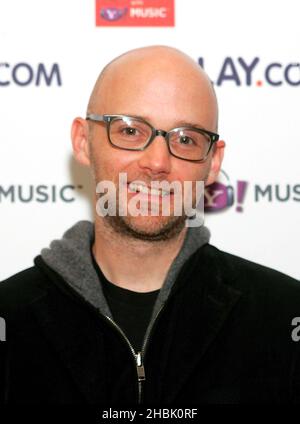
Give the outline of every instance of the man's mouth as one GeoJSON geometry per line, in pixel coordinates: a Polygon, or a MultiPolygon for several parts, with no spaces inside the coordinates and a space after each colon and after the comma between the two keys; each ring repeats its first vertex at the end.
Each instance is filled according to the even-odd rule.
{"type": "Polygon", "coordinates": [[[132,193],[141,193],[153,196],[160,196],[162,197],[167,196],[173,194],[173,189],[167,190],[165,190],[161,188],[158,189],[153,187],[138,183],[137,183],[132,182],[128,184],[128,191],[132,193]]]}

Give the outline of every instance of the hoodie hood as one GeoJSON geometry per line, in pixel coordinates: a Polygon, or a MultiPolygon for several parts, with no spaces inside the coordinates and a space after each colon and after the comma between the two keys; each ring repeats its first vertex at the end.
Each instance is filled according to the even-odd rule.
{"type": "MultiPolygon", "coordinates": [[[[86,300],[99,310],[103,314],[113,319],[111,312],[102,290],[102,286],[93,264],[92,251],[92,247],[94,240],[94,223],[87,221],[79,221],[65,232],[61,239],[52,241],[49,248],[42,249],[41,255],[46,264],[60,275],[64,280],[68,284],[86,300]]],[[[180,270],[187,259],[197,250],[202,246],[210,241],[210,231],[204,226],[200,227],[189,227],[182,247],[175,259],[173,260],[155,303],[150,323],[168,297],[172,287],[180,270]]]]}

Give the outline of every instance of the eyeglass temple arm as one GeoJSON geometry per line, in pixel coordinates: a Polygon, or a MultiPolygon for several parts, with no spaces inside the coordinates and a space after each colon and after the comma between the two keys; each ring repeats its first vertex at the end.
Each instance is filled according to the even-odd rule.
{"type": "Polygon", "coordinates": [[[100,122],[105,121],[106,121],[105,116],[105,115],[89,114],[87,114],[86,117],[87,120],[91,120],[100,122]]]}

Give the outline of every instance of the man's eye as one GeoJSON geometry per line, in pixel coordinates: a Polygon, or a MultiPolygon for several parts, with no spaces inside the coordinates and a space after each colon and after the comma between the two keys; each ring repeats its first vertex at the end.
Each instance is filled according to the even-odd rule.
{"type": "Polygon", "coordinates": [[[124,128],[122,129],[122,133],[126,135],[137,135],[137,129],[135,128],[129,127],[124,128]]]}
{"type": "Polygon", "coordinates": [[[193,144],[194,144],[194,142],[190,137],[186,136],[181,136],[179,140],[180,144],[188,145],[193,144]]]}

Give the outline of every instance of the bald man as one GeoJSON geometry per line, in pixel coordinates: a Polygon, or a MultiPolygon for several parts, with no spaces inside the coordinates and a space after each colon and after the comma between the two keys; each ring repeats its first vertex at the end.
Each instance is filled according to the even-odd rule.
{"type": "Polygon", "coordinates": [[[298,282],[281,273],[219,250],[209,243],[210,233],[205,226],[194,221],[203,187],[216,181],[222,162],[225,144],[218,136],[218,107],[213,87],[207,75],[190,57],[172,47],[153,46],[129,51],[110,62],[99,75],[89,101],[86,118],[75,118],[72,127],[72,143],[75,159],[89,168],[95,185],[94,222],[80,221],[67,230],[61,240],[55,240],[34,259],[34,266],[13,276],[0,284],[0,315],[6,319],[8,352],[2,364],[4,378],[1,384],[2,401],[8,404],[24,403],[30,404],[163,405],[194,405],[218,403],[297,403],[300,399],[299,347],[295,317],[300,314],[300,287],[298,282]]]}

